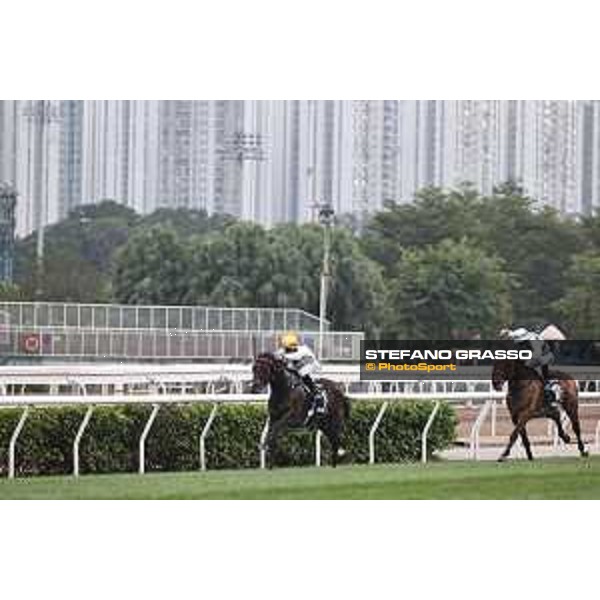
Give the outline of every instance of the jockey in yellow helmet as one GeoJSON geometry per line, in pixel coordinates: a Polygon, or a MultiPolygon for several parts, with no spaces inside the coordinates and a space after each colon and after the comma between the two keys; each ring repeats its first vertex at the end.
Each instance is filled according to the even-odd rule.
{"type": "Polygon", "coordinates": [[[285,332],[280,338],[278,349],[275,354],[282,358],[286,361],[288,369],[298,374],[304,384],[309,392],[310,405],[306,420],[307,424],[315,414],[321,414],[325,413],[324,399],[320,389],[314,378],[320,370],[320,365],[311,349],[306,345],[300,343],[299,335],[295,332],[285,332]]]}

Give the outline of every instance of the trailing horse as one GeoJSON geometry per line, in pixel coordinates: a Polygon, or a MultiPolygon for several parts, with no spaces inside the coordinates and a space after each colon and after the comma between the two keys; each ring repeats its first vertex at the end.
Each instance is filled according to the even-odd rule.
{"type": "MultiPolygon", "coordinates": [[[[506,401],[514,426],[507,446],[498,460],[502,461],[508,458],[510,451],[518,436],[520,436],[529,460],[533,460],[530,444],[527,434],[526,425],[532,418],[543,417],[553,419],[558,429],[558,434],[565,443],[569,443],[570,439],[562,427],[561,414],[557,405],[548,406],[544,399],[544,384],[534,371],[518,360],[508,360],[495,362],[492,374],[492,383],[495,390],[501,391],[505,381],[508,381],[508,393],[506,401]]],[[[588,455],[582,440],[578,411],[578,389],[577,382],[568,374],[558,371],[550,371],[550,378],[557,380],[560,387],[560,394],[559,403],[565,411],[572,425],[572,429],[576,436],[579,451],[582,457],[588,455]]]]}
{"type": "MultiPolygon", "coordinates": [[[[272,468],[274,451],[278,437],[288,430],[305,427],[309,407],[308,393],[298,376],[287,369],[284,360],[271,353],[261,353],[256,359],[253,366],[252,392],[258,392],[270,384],[270,394],[268,402],[268,412],[269,422],[265,446],[268,467],[272,468]]],[[[341,437],[344,425],[350,415],[350,405],[349,400],[334,381],[321,378],[320,383],[326,399],[326,409],[323,415],[315,414],[310,427],[321,431],[328,438],[331,448],[332,466],[335,467],[339,458],[345,453],[341,446],[341,437]]]]}

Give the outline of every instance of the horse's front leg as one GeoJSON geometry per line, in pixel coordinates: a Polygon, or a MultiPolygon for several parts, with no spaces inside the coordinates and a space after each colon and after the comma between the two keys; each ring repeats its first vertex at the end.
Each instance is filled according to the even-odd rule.
{"type": "Polygon", "coordinates": [[[341,446],[341,434],[340,427],[334,424],[330,423],[321,429],[329,441],[331,450],[331,466],[335,468],[338,464],[338,460],[345,455],[345,451],[341,446]]]}
{"type": "MultiPolygon", "coordinates": [[[[528,460],[533,461],[534,459],[532,452],[531,447],[526,428],[526,426],[524,426],[522,431],[520,435],[528,460]]],[[[515,427],[518,422],[517,417],[511,414],[511,418],[515,427]]]]}
{"type": "Polygon", "coordinates": [[[522,415],[518,420],[517,423],[510,436],[509,441],[504,451],[499,458],[499,463],[507,459],[514,444],[519,436],[525,431],[525,427],[528,421],[532,418],[533,414],[522,415]]]}
{"type": "Polygon", "coordinates": [[[523,429],[521,433],[521,438],[528,460],[533,461],[534,459],[532,452],[530,442],[527,433],[526,427],[523,427],[523,429]]]}
{"type": "Polygon", "coordinates": [[[287,429],[289,421],[289,412],[288,412],[276,420],[270,420],[265,442],[265,445],[263,449],[266,453],[266,462],[267,468],[272,469],[274,463],[273,459],[277,440],[284,432],[287,429]]]}

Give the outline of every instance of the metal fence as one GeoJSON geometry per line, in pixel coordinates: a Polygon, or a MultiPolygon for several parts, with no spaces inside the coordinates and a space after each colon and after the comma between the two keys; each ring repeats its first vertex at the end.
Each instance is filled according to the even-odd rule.
{"type": "MultiPolygon", "coordinates": [[[[319,331],[319,318],[300,309],[270,308],[236,308],[193,306],[145,306],[35,302],[0,302],[0,327],[14,326],[27,327],[66,327],[100,329],[152,329],[198,331],[218,330],[255,331],[288,330],[319,331]]],[[[329,323],[325,322],[325,330],[329,330],[329,323]]]]}
{"type": "MultiPolygon", "coordinates": [[[[4,327],[0,339],[0,356],[19,357],[45,357],[91,359],[158,360],[162,359],[181,360],[205,360],[246,361],[262,351],[270,351],[276,348],[279,331],[249,330],[231,330],[197,331],[133,328],[104,329],[100,328],[10,326],[4,327]]],[[[324,332],[320,359],[328,361],[350,361],[359,359],[361,341],[365,334],[358,332],[324,332]]],[[[305,343],[318,349],[319,333],[314,331],[301,331],[305,343]]]]}

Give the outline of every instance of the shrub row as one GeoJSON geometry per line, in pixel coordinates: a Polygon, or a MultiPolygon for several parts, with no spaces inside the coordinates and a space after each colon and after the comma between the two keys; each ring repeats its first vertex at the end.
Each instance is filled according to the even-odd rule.
{"type": "MultiPolygon", "coordinates": [[[[151,410],[148,405],[96,407],[80,445],[80,468],[82,473],[106,473],[136,471],[138,464],[138,445],[140,436],[151,410]]],[[[18,475],[65,474],[72,471],[72,443],[85,412],[85,407],[32,409],[17,443],[16,464],[18,475]]],[[[161,407],[146,442],[146,470],[151,471],[178,471],[199,469],[199,436],[211,410],[208,405],[169,405],[161,407]]],[[[266,418],[266,407],[257,405],[225,405],[220,407],[206,441],[207,468],[213,469],[258,467],[259,463],[258,441],[266,418]]],[[[390,405],[377,433],[377,462],[413,461],[420,457],[421,445],[420,434],[434,405],[429,401],[421,400],[390,405]]],[[[351,420],[347,424],[343,442],[352,463],[368,462],[368,434],[381,404],[377,402],[353,402],[351,420]]],[[[275,459],[277,465],[305,465],[314,463],[314,435],[306,431],[290,432],[281,439],[275,459]]],[[[429,433],[428,444],[429,452],[433,453],[446,447],[455,439],[456,415],[449,405],[443,403],[429,433]]],[[[2,409],[0,415],[0,472],[6,473],[9,441],[21,413],[21,409],[2,409]]],[[[323,437],[324,461],[329,459],[328,444],[323,437]]]]}

